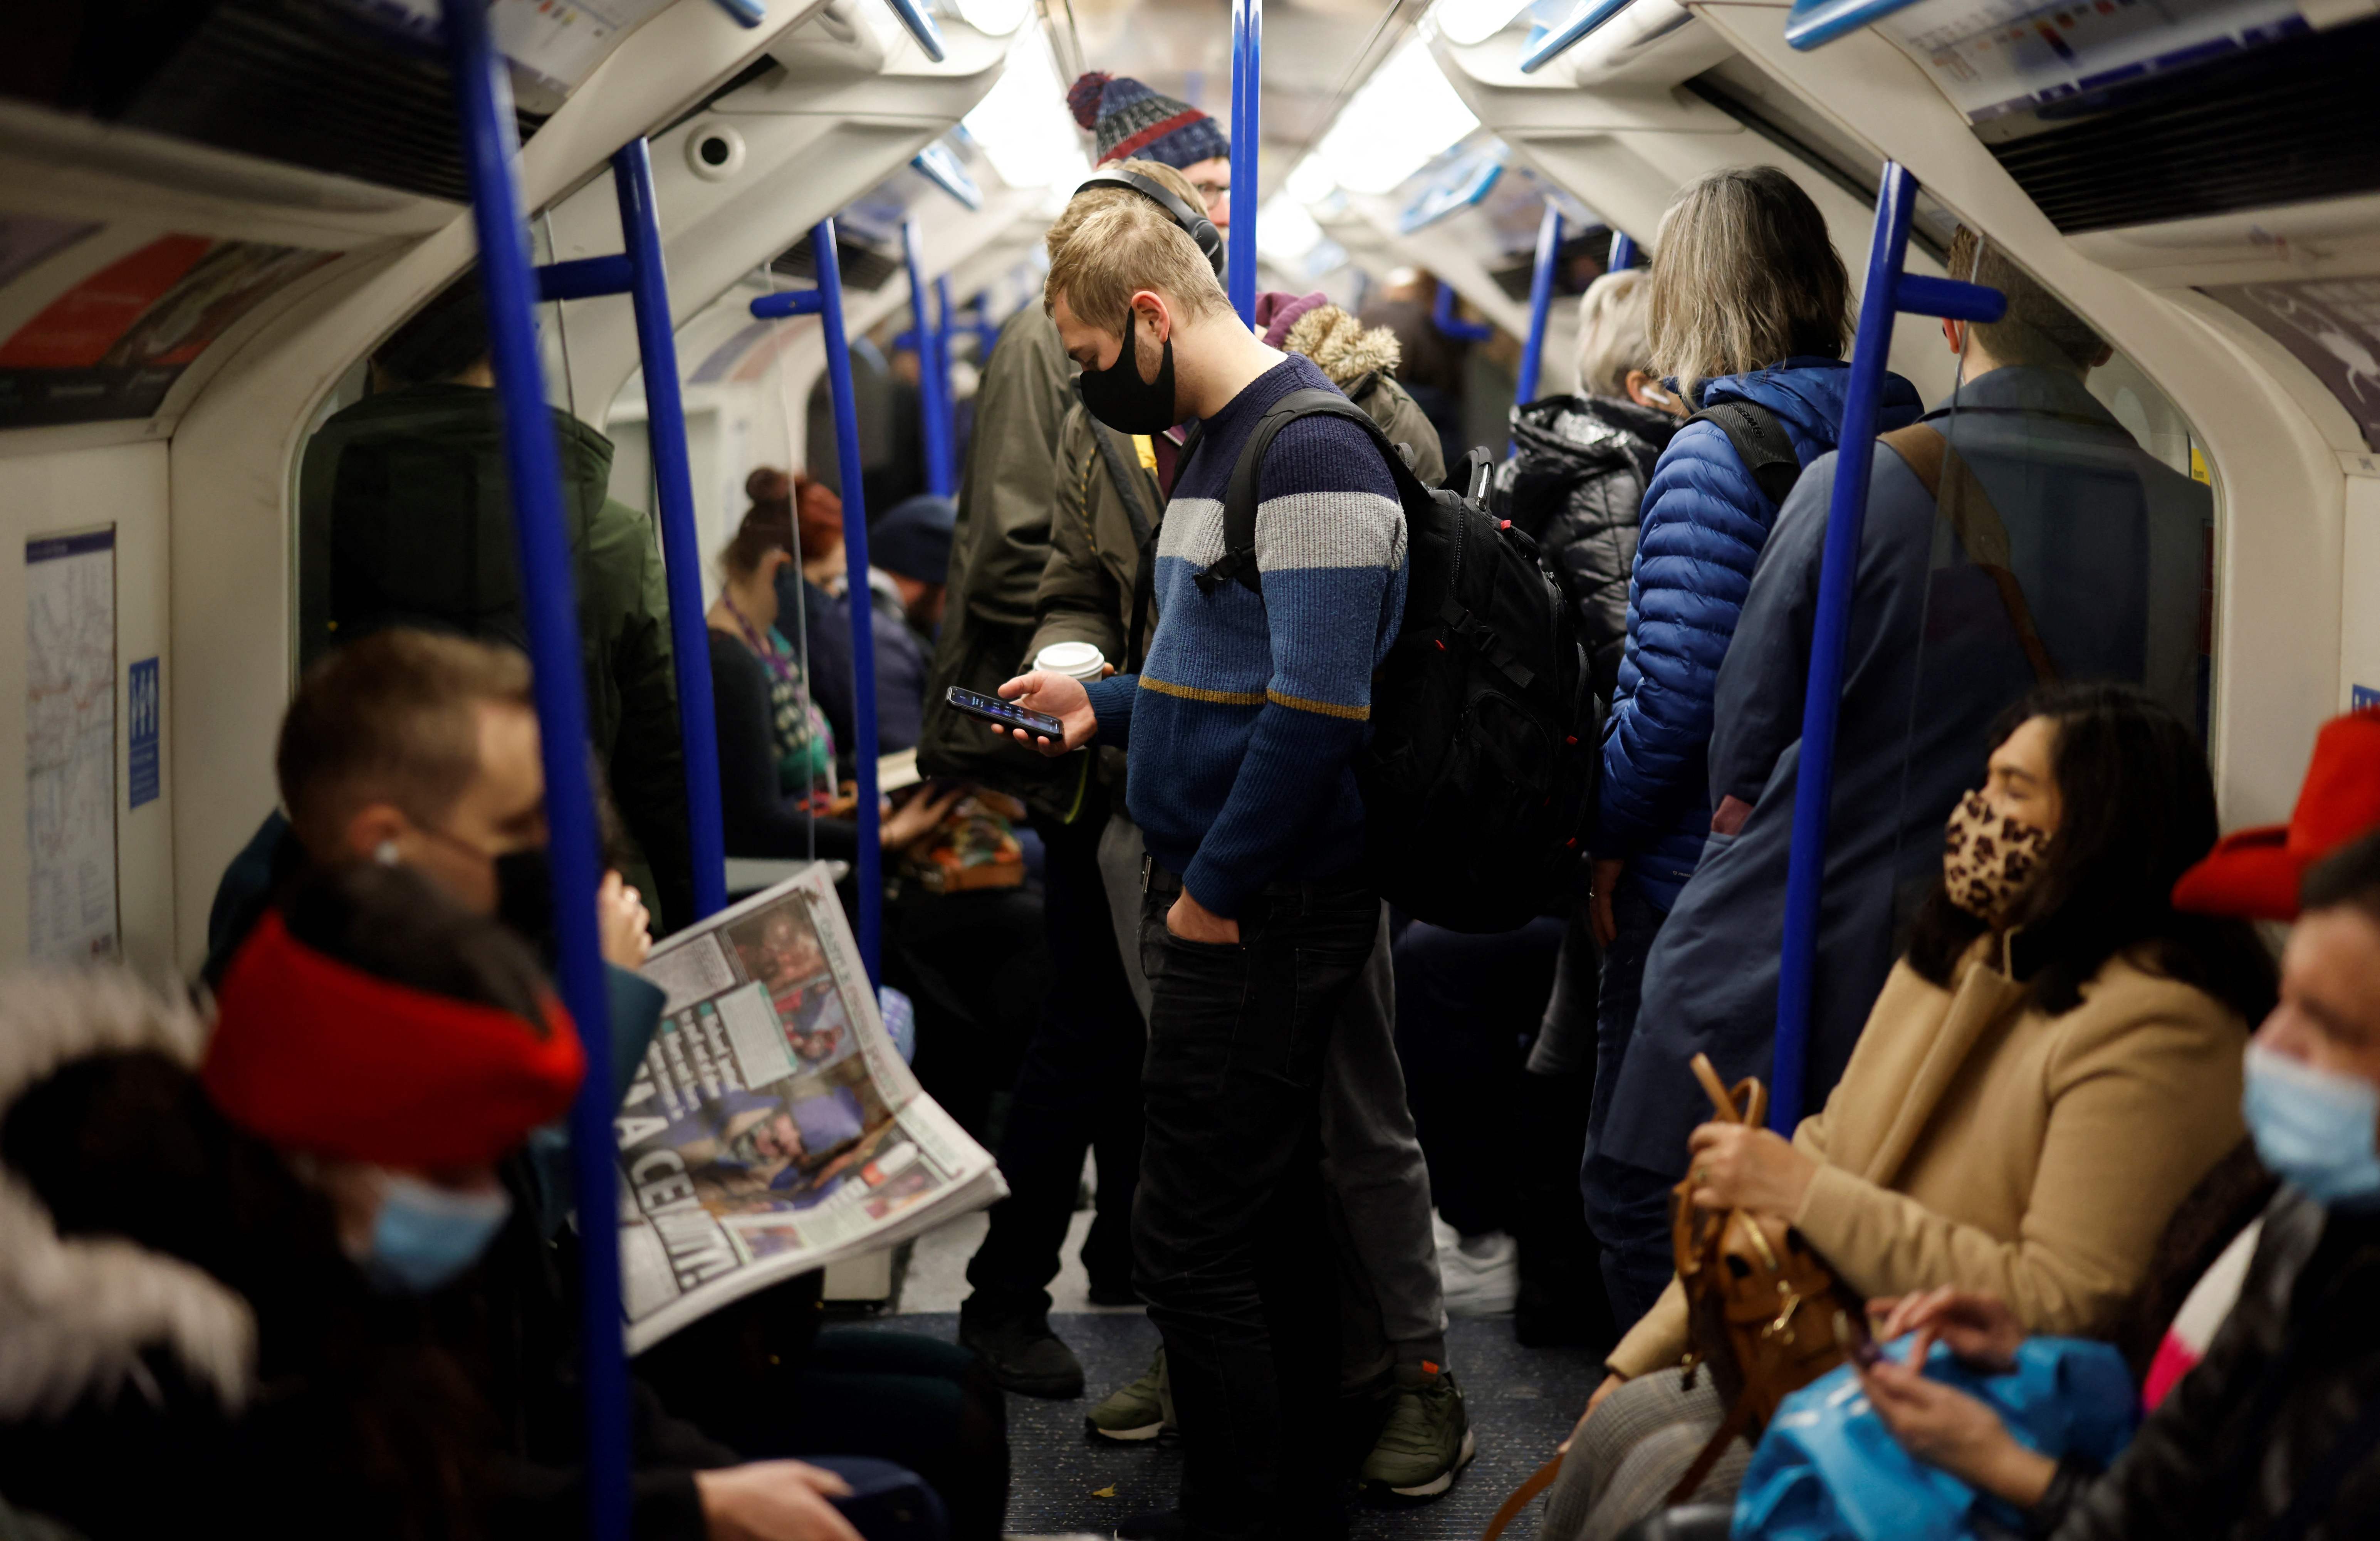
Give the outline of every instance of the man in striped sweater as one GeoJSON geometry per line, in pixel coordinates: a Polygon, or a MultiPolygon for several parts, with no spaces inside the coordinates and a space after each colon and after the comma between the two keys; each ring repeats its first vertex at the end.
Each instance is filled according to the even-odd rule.
{"type": "Polygon", "coordinates": [[[1339,1334],[1318,1125],[1325,1052],[1343,1010],[1376,1009],[1360,997],[1383,919],[1362,863],[1365,813],[1353,766],[1368,731],[1371,675],[1394,641],[1406,588],[1406,528],[1390,470],[1359,426],[1327,416],[1300,419],[1279,432],[1260,467],[1255,556],[1263,591],[1197,578],[1224,552],[1223,491],[1242,445],[1269,407],[1294,389],[1333,387],[1310,361],[1269,347],[1240,322],[1195,243],[1155,201],[1124,188],[1079,193],[1052,231],[1046,305],[1082,375],[1085,406],[1119,432],[1148,433],[1196,418],[1200,434],[1164,516],[1154,576],[1159,624],[1142,672],[1089,684],[1039,672],[1008,682],[1002,694],[1064,723],[1063,740],[1036,740],[1051,754],[1098,740],[1127,748],[1129,809],[1147,840],[1142,953],[1153,992],[1145,1076],[1147,1135],[1134,1228],[1137,1282],[1163,1335],[1185,1454],[1178,1534],[1197,1537],[1325,1537],[1343,1532],[1334,1433],[1339,1334]]]}

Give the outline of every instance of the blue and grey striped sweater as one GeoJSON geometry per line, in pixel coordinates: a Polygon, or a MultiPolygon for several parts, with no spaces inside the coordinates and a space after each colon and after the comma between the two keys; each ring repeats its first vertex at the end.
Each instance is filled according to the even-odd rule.
{"type": "Polygon", "coordinates": [[[1401,625],[1407,578],[1407,532],[1394,481],[1373,440],[1354,422],[1316,416],[1291,424],[1275,438],[1261,467],[1256,547],[1263,597],[1234,582],[1204,594],[1194,578],[1224,552],[1223,494],[1239,451],[1263,413],[1293,389],[1334,387],[1305,357],[1293,356],[1252,382],[1207,422],[1164,514],[1154,582],[1160,622],[1140,675],[1121,675],[1089,686],[1102,741],[1129,747],[1128,806],[1153,855],[1206,907],[1227,917],[1270,880],[1327,877],[1354,868],[1363,853],[1364,811],[1353,764],[1368,734],[1372,673],[1387,655],[1401,625]]]}

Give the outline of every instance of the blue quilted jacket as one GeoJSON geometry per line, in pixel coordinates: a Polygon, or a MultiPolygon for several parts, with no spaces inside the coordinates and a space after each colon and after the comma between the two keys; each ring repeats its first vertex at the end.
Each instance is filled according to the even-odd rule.
{"type": "MultiPolygon", "coordinates": [[[[1778,507],[1760,491],[1721,428],[1699,421],[1678,431],[1661,455],[1643,501],[1638,547],[1630,588],[1626,641],[1603,743],[1603,767],[1594,852],[1598,858],[1627,858],[1630,878],[1658,909],[1669,911],[1699,859],[1711,818],[1706,766],[1715,683],[1778,507]]],[[[1843,362],[1798,356],[1771,370],[1705,382],[1702,406],[1740,398],[1766,407],[1779,419],[1803,466],[1835,448],[1849,374],[1843,362]]],[[[1913,422],[1923,404],[1909,382],[1888,373],[1882,394],[1879,432],[1913,422]]]]}

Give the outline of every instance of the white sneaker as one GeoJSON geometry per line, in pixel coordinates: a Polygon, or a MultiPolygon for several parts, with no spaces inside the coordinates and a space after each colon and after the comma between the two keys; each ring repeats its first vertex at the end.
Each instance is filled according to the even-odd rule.
{"type": "Polygon", "coordinates": [[[1439,1249],[1439,1259],[1445,1309],[1451,1317],[1481,1317],[1509,1315],[1514,1307],[1518,1291],[1518,1245],[1509,1234],[1498,1232],[1439,1249]]]}

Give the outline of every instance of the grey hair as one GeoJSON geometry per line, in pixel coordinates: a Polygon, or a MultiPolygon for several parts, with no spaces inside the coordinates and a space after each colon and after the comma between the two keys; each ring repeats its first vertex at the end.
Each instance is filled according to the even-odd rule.
{"type": "Polygon", "coordinates": [[[1646,286],[1643,269],[1624,269],[1605,273],[1595,280],[1580,298],[1576,360],[1577,390],[1581,394],[1627,398],[1627,376],[1632,371],[1656,372],[1647,338],[1645,313],[1646,286]]]}
{"type": "Polygon", "coordinates": [[[1796,355],[1841,358],[1849,334],[1849,278],[1818,209],[1790,176],[1773,166],[1756,166],[1716,171],[1685,187],[1663,215],[1650,271],[1647,324],[1649,345],[1662,374],[1677,378],[1690,402],[1698,401],[1700,383],[1712,378],[1763,370],[1796,355]]]}
{"type": "Polygon", "coordinates": [[[2102,336],[2005,254],[1963,224],[1954,234],[1946,262],[1951,277],[1998,289],[2009,301],[2002,322],[1974,324],[1973,339],[1996,362],[2055,369],[2079,375],[2101,362],[2107,347],[2102,336]]]}

